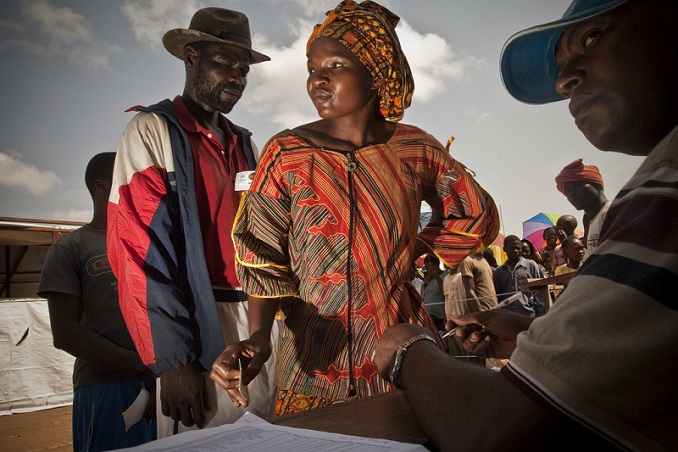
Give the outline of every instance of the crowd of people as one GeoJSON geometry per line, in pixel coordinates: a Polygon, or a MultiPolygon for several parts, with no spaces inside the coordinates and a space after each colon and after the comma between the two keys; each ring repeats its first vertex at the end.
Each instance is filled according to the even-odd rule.
{"type": "Polygon", "coordinates": [[[583,237],[576,237],[577,218],[566,214],[545,231],[542,249],[515,235],[505,236],[503,262],[487,251],[499,232],[498,208],[470,171],[427,131],[401,121],[413,98],[414,81],[395,29],[400,17],[376,2],[343,0],[314,29],[307,43],[307,91],[319,119],[277,133],[259,151],[247,129],[226,119],[245,91],[250,66],[270,59],[252,48],[249,22],[245,14],[217,7],[197,10],[187,28],[167,31],[162,44],[185,68],[183,93],[148,107],[136,107],[116,152],[93,158],[85,178],[95,204],[92,223],[56,242],[48,255],[39,290],[48,300],[55,344],[75,356],[73,426],[75,451],[129,447],[184,431],[232,423],[247,411],[269,418],[402,389],[429,441],[439,450],[531,450],[588,447],[604,449],[675,450],[678,445],[674,382],[678,316],[670,284],[678,272],[675,235],[671,231],[676,210],[678,96],[673,86],[678,78],[678,11],[675,2],[663,0],[575,0],[562,19],[518,33],[509,39],[502,54],[502,77],[509,94],[524,102],[538,104],[568,99],[577,127],[599,149],[647,156],[640,169],[613,201],[608,201],[599,169],[576,159],[555,176],[555,186],[582,215],[583,237]],[[569,273],[575,275],[549,311],[537,292],[521,291],[521,280],[569,273]],[[121,412],[136,400],[147,408],[129,429],[121,419],[121,412]],[[431,223],[419,229],[421,200],[432,206],[431,223]],[[459,361],[457,355],[478,357],[483,367],[459,361]],[[425,272],[414,265],[424,255],[425,272]]]}
{"type": "MultiPolygon", "coordinates": [[[[586,229],[582,238],[576,234],[577,220],[572,214],[559,217],[554,226],[543,228],[544,245],[538,251],[529,239],[511,235],[505,236],[501,254],[489,246],[482,252],[474,252],[459,263],[450,267],[443,266],[435,254],[425,254],[422,268],[415,264],[410,275],[410,282],[423,298],[427,311],[441,331],[446,321],[452,314],[457,316],[496,308],[500,308],[534,317],[542,316],[566,288],[567,283],[550,284],[549,299],[541,299],[544,295],[535,290],[527,290],[523,285],[526,281],[573,273],[579,268],[587,256],[586,237],[590,230],[586,229]],[[519,292],[519,297],[504,305],[500,303],[519,292]]],[[[570,183],[586,186],[587,175],[581,172],[573,172],[569,164],[563,171],[569,171],[570,183]]],[[[586,171],[595,171],[602,187],[602,178],[596,166],[588,166],[586,171]]],[[[556,182],[562,177],[562,172],[556,178],[556,182]]]]}

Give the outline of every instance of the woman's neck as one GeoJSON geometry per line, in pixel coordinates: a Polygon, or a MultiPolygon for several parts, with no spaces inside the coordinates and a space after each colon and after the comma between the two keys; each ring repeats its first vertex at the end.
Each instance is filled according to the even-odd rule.
{"type": "Polygon", "coordinates": [[[346,117],[334,119],[324,119],[295,128],[296,132],[312,141],[316,145],[333,149],[348,151],[374,144],[388,142],[395,131],[397,124],[375,119],[367,120],[363,118],[346,117]]]}

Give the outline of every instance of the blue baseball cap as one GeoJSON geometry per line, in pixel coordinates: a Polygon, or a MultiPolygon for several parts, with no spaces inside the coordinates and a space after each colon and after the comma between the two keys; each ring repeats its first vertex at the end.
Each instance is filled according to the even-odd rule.
{"type": "Polygon", "coordinates": [[[502,80],[505,87],[512,96],[521,101],[531,104],[541,104],[559,101],[565,99],[555,91],[555,84],[557,76],[557,68],[555,58],[555,47],[564,30],[571,25],[605,13],[629,0],[574,0],[566,11],[561,19],[521,31],[510,37],[504,45],[500,59],[502,80]]]}

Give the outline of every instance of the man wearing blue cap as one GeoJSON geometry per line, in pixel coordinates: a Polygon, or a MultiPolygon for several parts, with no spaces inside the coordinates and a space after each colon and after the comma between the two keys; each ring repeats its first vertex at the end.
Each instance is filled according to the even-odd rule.
{"type": "Polygon", "coordinates": [[[675,389],[678,354],[678,305],[675,290],[678,274],[678,239],[675,234],[678,212],[678,2],[665,0],[575,0],[560,20],[516,33],[505,45],[501,60],[503,82],[511,95],[524,102],[538,104],[569,99],[569,109],[579,130],[600,150],[647,156],[637,171],[612,202],[601,231],[598,248],[585,262],[549,314],[534,320],[503,311],[488,311],[454,318],[447,326],[462,326],[453,333],[466,350],[485,357],[510,358],[509,363],[497,373],[450,359],[429,340],[421,340],[427,332],[412,325],[398,325],[388,329],[379,341],[375,358],[381,373],[404,391],[424,431],[440,450],[539,450],[570,449],[586,445],[594,449],[678,450],[678,393],[675,389]]]}

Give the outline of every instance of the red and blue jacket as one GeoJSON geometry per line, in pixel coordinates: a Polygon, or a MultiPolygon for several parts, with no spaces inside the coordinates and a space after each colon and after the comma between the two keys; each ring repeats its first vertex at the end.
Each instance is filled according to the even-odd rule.
{"type": "MultiPolygon", "coordinates": [[[[170,99],[146,108],[141,108],[125,129],[118,148],[108,209],[108,256],[119,285],[119,303],[127,326],[143,361],[157,374],[195,362],[208,369],[223,350],[224,344],[205,258],[197,207],[194,176],[193,155],[188,137],[178,122],[170,99]]],[[[256,165],[249,131],[229,122],[229,126],[240,142],[252,170],[256,165]]]]}

